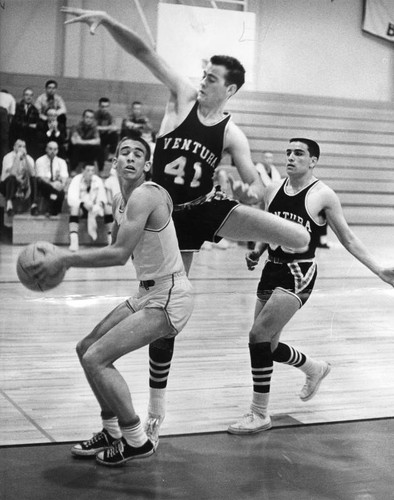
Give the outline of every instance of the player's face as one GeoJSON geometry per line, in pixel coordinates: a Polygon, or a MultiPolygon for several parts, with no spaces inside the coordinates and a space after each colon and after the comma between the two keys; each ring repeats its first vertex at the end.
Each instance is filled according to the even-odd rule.
{"type": "Polygon", "coordinates": [[[226,85],[226,78],[227,70],[224,66],[218,65],[213,65],[212,63],[208,63],[203,73],[198,92],[197,100],[202,103],[219,103],[228,99],[231,95],[229,86],[226,85]]]}
{"type": "Polygon", "coordinates": [[[115,160],[115,166],[121,178],[137,181],[145,179],[145,172],[149,171],[151,163],[146,161],[146,150],[143,144],[138,141],[135,141],[130,139],[123,142],[120,147],[118,156],[115,160]]]}
{"type": "Polygon", "coordinates": [[[316,163],[316,157],[311,157],[307,145],[298,141],[294,141],[296,142],[291,142],[289,146],[286,151],[286,171],[289,176],[299,176],[304,175],[312,170],[316,163]]]}

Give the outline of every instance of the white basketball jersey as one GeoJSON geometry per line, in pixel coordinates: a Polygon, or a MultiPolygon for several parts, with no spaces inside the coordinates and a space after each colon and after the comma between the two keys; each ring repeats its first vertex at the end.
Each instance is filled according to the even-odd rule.
{"type": "MultiPolygon", "coordinates": [[[[169,215],[168,219],[163,227],[159,229],[152,229],[146,226],[140,239],[133,252],[132,259],[133,264],[136,270],[137,279],[141,281],[149,280],[179,272],[184,270],[183,263],[178,245],[176,233],[173,221],[171,217],[173,207],[172,202],[166,190],[157,184],[152,182],[145,182],[144,186],[155,189],[159,189],[166,202],[169,209],[169,215]]],[[[115,220],[120,227],[124,216],[124,208],[121,194],[119,192],[114,199],[115,208],[115,220]]]]}

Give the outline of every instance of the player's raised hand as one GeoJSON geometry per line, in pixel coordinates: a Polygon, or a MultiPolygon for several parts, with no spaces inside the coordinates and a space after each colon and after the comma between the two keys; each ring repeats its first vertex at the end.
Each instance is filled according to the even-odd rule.
{"type": "Polygon", "coordinates": [[[78,8],[62,7],[61,12],[72,15],[77,16],[64,22],[66,24],[79,23],[84,23],[89,25],[90,33],[94,35],[99,25],[103,23],[104,20],[108,18],[107,12],[102,11],[86,10],[78,8]]]}
{"type": "Polygon", "coordinates": [[[242,203],[247,204],[256,204],[258,201],[258,196],[250,185],[239,180],[235,180],[230,174],[228,177],[230,184],[234,197],[242,203]]]}
{"type": "Polygon", "coordinates": [[[384,268],[379,272],[379,276],[381,279],[389,284],[394,287],[394,268],[384,268]]]}
{"type": "Polygon", "coordinates": [[[254,270],[259,261],[261,255],[258,251],[252,250],[254,251],[247,252],[245,256],[246,263],[249,270],[254,270]]]}

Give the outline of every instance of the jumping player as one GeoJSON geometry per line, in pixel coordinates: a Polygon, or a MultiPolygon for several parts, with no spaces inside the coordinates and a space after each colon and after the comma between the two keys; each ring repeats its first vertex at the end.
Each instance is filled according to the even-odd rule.
{"type": "MultiPolygon", "coordinates": [[[[276,244],[299,248],[308,244],[309,236],[303,227],[229,199],[214,189],[212,177],[224,150],[230,154],[242,180],[238,181],[231,180],[235,197],[243,203],[254,204],[262,197],[263,187],[258,174],[252,162],[247,138],[224,111],[226,103],[244,83],[245,70],[238,60],[228,56],[213,56],[205,69],[198,91],[189,80],[173,68],[134,32],[102,11],[90,11],[64,7],[62,12],[78,17],[68,20],[66,24],[81,22],[89,25],[92,35],[100,24],[105,27],[119,45],[143,64],[169,89],[170,95],[156,143],[153,167],[153,179],[168,190],[174,202],[174,212],[173,216],[183,260],[187,273],[191,267],[193,251],[198,251],[205,241],[220,241],[222,237],[242,241],[256,241],[263,240],[276,244]]],[[[157,440],[159,427],[165,413],[165,400],[164,395],[173,352],[173,341],[161,340],[150,346],[150,400],[148,412],[147,430],[152,439],[157,440]]]]}
{"type": "Polygon", "coordinates": [[[151,168],[149,146],[142,138],[134,139],[127,138],[119,143],[113,163],[117,171],[121,192],[116,195],[113,206],[114,226],[112,234],[113,243],[107,247],[76,252],[61,250],[59,257],[48,257],[43,263],[32,266],[38,278],[51,274],[64,267],[100,267],[126,264],[131,255],[140,284],[137,294],[117,307],[95,327],[91,333],[77,345],[77,352],[88,381],[101,408],[103,430],[87,441],[75,445],[72,449],[73,454],[79,456],[96,456],[98,462],[105,465],[120,465],[131,459],[149,456],[155,449],[154,444],[148,438],[134,409],[127,384],[113,363],[122,356],[162,337],[173,338],[182,330],[191,314],[193,301],[191,285],[186,276],[177,241],[175,229],[171,218],[172,202],[166,190],[156,183],[144,181],[151,168]]]}
{"type": "Polygon", "coordinates": [[[315,259],[315,251],[318,246],[322,227],[328,224],[346,249],[363,264],[384,281],[394,286],[394,269],[381,267],[370,254],[364,245],[350,229],[344,217],[339,199],[334,191],[314,176],[314,170],[320,155],[319,145],[313,140],[302,138],[292,138],[286,152],[288,177],[269,186],[265,195],[266,208],[270,212],[291,220],[295,220],[306,227],[311,235],[309,247],[304,252],[296,252],[282,246],[257,242],[255,249],[247,254],[246,259],[247,265],[250,270],[254,269],[264,251],[268,246],[268,255],[257,290],[257,298],[253,325],[249,335],[249,346],[253,383],[253,397],[250,409],[240,420],[229,427],[228,432],[235,434],[249,434],[267,430],[271,427],[271,421],[268,411],[270,384],[274,361],[287,364],[300,369],[306,374],[306,381],[300,393],[301,401],[308,401],[315,395],[322,381],[330,371],[330,365],[325,361],[312,359],[288,344],[280,343],[280,336],[284,327],[309,298],[315,282],[317,271],[315,259]]]}

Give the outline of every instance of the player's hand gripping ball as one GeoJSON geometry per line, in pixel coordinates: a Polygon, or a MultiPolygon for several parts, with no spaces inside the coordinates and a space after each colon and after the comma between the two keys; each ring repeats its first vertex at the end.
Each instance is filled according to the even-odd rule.
{"type": "Polygon", "coordinates": [[[40,262],[44,262],[54,256],[60,251],[57,247],[51,243],[43,241],[44,242],[37,242],[29,245],[22,250],[18,256],[16,269],[18,277],[21,283],[27,288],[34,291],[44,291],[49,290],[59,285],[62,281],[65,275],[66,270],[65,267],[58,267],[54,273],[49,274],[48,272],[38,278],[35,276],[35,272],[31,268],[32,265],[40,262]]]}

